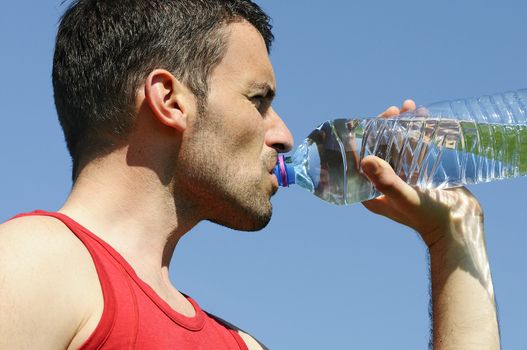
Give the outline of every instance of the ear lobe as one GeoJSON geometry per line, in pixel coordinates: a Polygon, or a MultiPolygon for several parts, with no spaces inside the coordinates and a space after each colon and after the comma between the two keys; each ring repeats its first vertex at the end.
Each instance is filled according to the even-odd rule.
{"type": "Polygon", "coordinates": [[[193,109],[191,105],[193,99],[189,97],[190,91],[169,72],[162,69],[156,69],[149,74],[145,83],[145,98],[151,110],[153,115],[158,121],[167,126],[175,129],[179,131],[184,131],[187,126],[187,117],[189,112],[193,109]]]}

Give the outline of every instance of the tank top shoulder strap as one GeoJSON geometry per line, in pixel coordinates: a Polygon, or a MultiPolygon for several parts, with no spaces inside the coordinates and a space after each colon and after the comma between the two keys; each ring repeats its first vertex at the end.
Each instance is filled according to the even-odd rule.
{"type": "Polygon", "coordinates": [[[9,220],[23,217],[36,216],[44,216],[56,218],[60,221],[81,241],[88,251],[93,261],[99,280],[103,296],[104,307],[102,316],[95,330],[81,348],[86,349],[86,344],[100,344],[104,343],[113,326],[116,310],[116,301],[115,292],[111,282],[111,279],[107,269],[107,259],[104,258],[104,248],[100,244],[100,239],[86,229],[75,221],[67,216],[58,212],[51,212],[40,210],[36,210],[31,212],[19,214],[9,220]]]}
{"type": "Polygon", "coordinates": [[[101,257],[101,250],[105,248],[99,244],[101,244],[101,240],[78,223],[64,214],[57,212],[49,212],[41,210],[36,210],[31,212],[19,214],[10,219],[11,220],[18,218],[32,216],[46,216],[55,218],[62,222],[83,244],[89,252],[95,264],[97,272],[102,284],[107,276],[104,273],[104,263],[101,257]]]}
{"type": "Polygon", "coordinates": [[[114,333],[124,325],[130,323],[130,317],[123,321],[123,310],[132,309],[128,307],[121,308],[121,304],[130,298],[125,299],[116,296],[125,289],[122,285],[130,283],[133,279],[137,286],[143,291],[145,296],[150,300],[171,319],[173,323],[192,330],[192,332],[201,330],[206,322],[215,322],[223,326],[226,332],[233,337],[240,350],[248,349],[242,338],[238,333],[236,328],[225,321],[210,314],[206,314],[190,297],[185,296],[194,306],[197,316],[190,321],[170,308],[151,288],[138,278],[133,270],[119,254],[112,249],[109,245],[96,235],[80,224],[66,215],[58,212],[49,212],[41,210],[37,210],[17,215],[10,220],[18,218],[32,216],[43,216],[52,217],[62,222],[83,244],[89,252],[92,258],[99,278],[104,300],[103,314],[99,324],[96,329],[80,349],[84,350],[98,348],[107,341],[109,334],[114,333]]]}
{"type": "Polygon", "coordinates": [[[93,234],[85,229],[85,228],[69,217],[61,213],[57,212],[50,212],[42,210],[35,210],[35,211],[19,214],[10,219],[11,220],[18,218],[32,216],[46,216],[56,218],[69,228],[72,233],[74,233],[77,238],[82,241],[82,242],[91,253],[93,243],[98,240],[93,234]]]}

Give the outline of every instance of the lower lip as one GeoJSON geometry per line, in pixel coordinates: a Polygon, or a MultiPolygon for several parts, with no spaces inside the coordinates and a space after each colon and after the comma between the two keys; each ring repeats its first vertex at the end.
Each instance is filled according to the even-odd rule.
{"type": "Polygon", "coordinates": [[[278,180],[274,174],[270,174],[272,183],[274,188],[277,189],[279,188],[279,185],[278,180]]]}

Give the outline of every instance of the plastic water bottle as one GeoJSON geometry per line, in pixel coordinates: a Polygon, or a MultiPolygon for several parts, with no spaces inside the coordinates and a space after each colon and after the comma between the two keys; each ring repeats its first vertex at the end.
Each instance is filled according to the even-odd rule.
{"type": "Polygon", "coordinates": [[[381,195],[361,172],[360,162],[365,156],[374,155],[386,160],[400,177],[411,185],[423,188],[447,188],[527,175],[527,89],[495,95],[435,103],[395,117],[385,118],[339,119],[324,122],[309,135],[290,157],[280,156],[274,171],[280,185],[286,187],[292,184],[297,184],[324,200],[334,204],[350,204],[374,198],[381,195]]]}

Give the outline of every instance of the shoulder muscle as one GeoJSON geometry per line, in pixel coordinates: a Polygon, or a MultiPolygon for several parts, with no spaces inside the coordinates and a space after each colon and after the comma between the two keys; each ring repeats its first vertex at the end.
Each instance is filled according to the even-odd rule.
{"type": "Polygon", "coordinates": [[[269,350],[266,347],[250,335],[238,329],[238,333],[244,341],[247,346],[249,350],[269,350]]]}
{"type": "Polygon", "coordinates": [[[52,349],[66,348],[82,320],[83,309],[73,299],[78,296],[76,284],[77,278],[72,262],[76,261],[82,253],[82,247],[62,225],[51,218],[39,217],[22,217],[0,225],[0,311],[0,349],[12,348],[23,349],[29,348],[52,349]]]}

